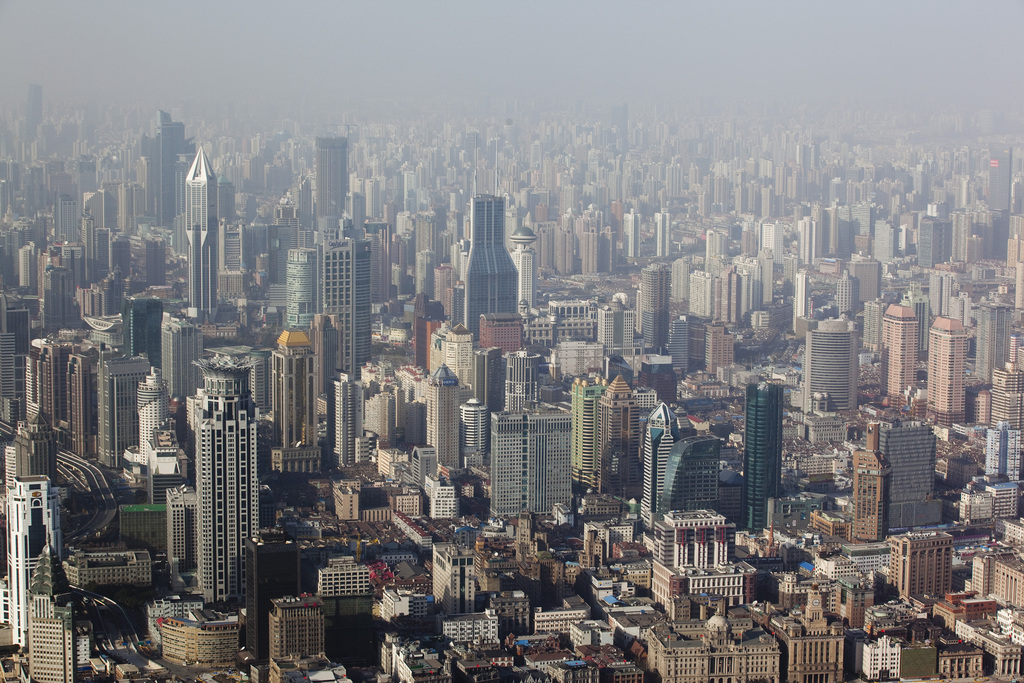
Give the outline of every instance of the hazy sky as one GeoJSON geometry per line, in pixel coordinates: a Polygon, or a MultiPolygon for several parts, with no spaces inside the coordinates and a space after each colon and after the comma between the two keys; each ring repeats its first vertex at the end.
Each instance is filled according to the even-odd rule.
{"type": "Polygon", "coordinates": [[[948,96],[957,107],[1021,101],[1024,54],[1017,41],[1024,22],[1024,3],[1018,0],[984,2],[918,1],[694,2],[681,0],[653,2],[565,1],[454,2],[369,0],[362,2],[231,0],[97,1],[0,0],[0,100],[22,103],[28,82],[42,83],[46,99],[169,102],[215,99],[245,102],[286,97],[328,103],[369,98],[468,98],[482,95],[519,98],[686,100],[696,98],[838,101],[877,99],[890,103],[948,96]]]}

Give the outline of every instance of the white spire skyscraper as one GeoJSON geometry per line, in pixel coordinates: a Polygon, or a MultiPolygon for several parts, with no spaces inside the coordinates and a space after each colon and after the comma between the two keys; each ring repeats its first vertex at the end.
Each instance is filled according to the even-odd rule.
{"type": "Polygon", "coordinates": [[[643,495],[641,503],[641,520],[651,529],[663,511],[657,509],[658,502],[661,496],[668,459],[673,446],[680,438],[680,434],[675,413],[664,403],[660,403],[648,417],[641,453],[643,472],[643,495]]]}
{"type": "Polygon", "coordinates": [[[217,214],[217,180],[205,151],[200,148],[186,176],[185,210],[186,230],[188,245],[189,307],[195,310],[195,316],[205,319],[212,319],[216,317],[217,295],[218,223],[217,214]]]}
{"type": "Polygon", "coordinates": [[[28,645],[29,617],[29,590],[32,576],[44,548],[48,546],[59,559],[63,547],[60,514],[59,491],[46,476],[16,477],[13,482],[8,482],[6,511],[7,519],[8,586],[9,596],[8,614],[14,643],[23,646],[28,645]]]}
{"type": "Polygon", "coordinates": [[[531,229],[523,225],[512,234],[511,239],[513,246],[512,259],[518,273],[517,300],[517,305],[522,305],[524,301],[528,307],[533,308],[535,301],[536,277],[536,253],[532,246],[538,239],[531,229]]]}
{"type": "Polygon", "coordinates": [[[241,599],[245,593],[245,542],[258,528],[257,434],[258,412],[250,392],[249,381],[251,361],[223,358],[197,361],[204,373],[204,388],[198,392],[195,419],[197,470],[196,474],[197,528],[196,551],[199,585],[207,602],[241,599]]]}

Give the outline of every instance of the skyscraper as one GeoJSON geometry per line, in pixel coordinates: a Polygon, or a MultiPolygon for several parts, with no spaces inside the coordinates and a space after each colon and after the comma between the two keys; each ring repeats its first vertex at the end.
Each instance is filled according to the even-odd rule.
{"type": "Polygon", "coordinates": [[[660,403],[650,414],[647,419],[641,453],[643,469],[643,491],[641,505],[641,519],[649,530],[664,512],[659,507],[661,495],[664,487],[665,475],[673,446],[681,437],[675,413],[664,403],[660,403]]]}
{"type": "Polygon", "coordinates": [[[506,356],[505,410],[509,412],[515,412],[523,410],[530,404],[538,400],[540,365],[541,358],[539,354],[521,350],[506,356]]]}
{"type": "Polygon", "coordinates": [[[21,303],[15,304],[5,292],[0,292],[0,422],[6,435],[12,433],[18,421],[25,416],[26,406],[26,363],[29,352],[30,332],[29,310],[21,303]]]}
{"type": "Polygon", "coordinates": [[[76,676],[76,636],[74,620],[74,600],[64,568],[57,554],[47,545],[43,549],[33,573],[29,589],[29,641],[31,645],[28,661],[31,679],[39,683],[74,683],[76,676]]]}
{"type": "Polygon", "coordinates": [[[199,361],[204,374],[204,387],[198,394],[195,430],[196,438],[197,528],[203,532],[197,535],[196,548],[199,585],[207,602],[242,598],[245,593],[245,542],[258,527],[257,430],[258,414],[249,389],[249,365],[247,361],[237,361],[222,357],[218,359],[199,361]]]}
{"type": "Polygon", "coordinates": [[[663,211],[654,213],[655,249],[655,256],[658,258],[665,258],[669,256],[671,243],[671,214],[663,211]]]}
{"type": "Polygon", "coordinates": [[[475,458],[482,460],[490,453],[490,432],[491,412],[488,407],[476,398],[472,398],[460,406],[460,449],[463,461],[467,462],[475,458]]]}
{"type": "Polygon", "coordinates": [[[138,386],[150,371],[150,365],[145,359],[134,357],[105,357],[100,360],[97,383],[98,395],[98,428],[97,449],[100,462],[109,467],[120,468],[124,451],[139,444],[139,416],[137,402],[138,386]]]}
{"type": "Polygon", "coordinates": [[[164,318],[161,327],[161,342],[162,373],[168,387],[169,395],[173,398],[181,398],[192,396],[201,385],[201,371],[195,364],[203,355],[204,341],[202,332],[190,321],[169,317],[164,318]]]}
{"type": "Polygon", "coordinates": [[[308,336],[301,330],[284,330],[277,340],[277,346],[272,355],[272,409],[274,420],[276,445],[286,448],[317,445],[317,424],[316,397],[314,393],[314,356],[308,336]]]}
{"type": "Polygon", "coordinates": [[[908,306],[892,304],[887,309],[882,320],[882,344],[880,385],[883,393],[898,400],[906,389],[916,384],[918,336],[918,322],[913,309],[908,306]]]}
{"type": "Polygon", "coordinates": [[[923,292],[918,282],[911,282],[901,301],[901,305],[911,307],[918,322],[917,333],[917,359],[924,359],[927,353],[928,345],[928,334],[931,324],[931,311],[929,298],[923,292]]]}
{"type": "Polygon", "coordinates": [[[363,385],[346,373],[340,373],[334,385],[335,389],[334,406],[335,414],[334,425],[335,429],[334,448],[336,460],[332,465],[339,467],[354,465],[357,461],[356,440],[363,435],[363,385]]]}
{"type": "Polygon", "coordinates": [[[941,501],[931,500],[934,487],[934,477],[936,446],[936,438],[930,426],[917,422],[894,422],[881,425],[879,451],[891,468],[889,523],[890,529],[938,523],[941,519],[941,501]]]}
{"type": "Polygon", "coordinates": [[[991,410],[991,423],[1007,421],[1012,429],[1024,429],[1024,370],[1014,363],[1007,363],[1004,367],[994,369],[992,373],[991,410]]]}
{"type": "Polygon", "coordinates": [[[285,326],[293,328],[308,327],[313,317],[317,313],[316,296],[316,266],[317,254],[316,250],[308,248],[301,248],[288,250],[286,291],[287,293],[285,326]]]}
{"type": "Polygon", "coordinates": [[[984,301],[976,310],[977,323],[975,376],[986,382],[992,380],[993,370],[1000,368],[1010,359],[1008,355],[1008,343],[1010,332],[1011,308],[992,301],[984,301]]]}
{"type": "Polygon", "coordinates": [[[1010,207],[1013,174],[1012,163],[1012,148],[1004,147],[991,150],[990,155],[988,174],[989,187],[987,204],[992,211],[1009,211],[1010,207]]]}
{"type": "Polygon", "coordinates": [[[1021,477],[1021,433],[1019,429],[1012,428],[1009,422],[999,421],[994,428],[987,429],[985,471],[985,475],[996,476],[1005,476],[1011,481],[1018,481],[1021,477]]]}
{"type": "Polygon", "coordinates": [[[639,408],[632,390],[621,375],[617,375],[605,388],[599,399],[597,416],[598,430],[598,482],[600,491],[614,495],[633,497],[642,483],[642,470],[639,451],[641,440],[639,420],[639,408]]]}
{"type": "Polygon", "coordinates": [[[937,317],[930,331],[930,341],[928,355],[928,384],[927,389],[928,411],[934,413],[936,424],[946,426],[965,421],[965,362],[968,345],[967,331],[959,320],[937,317]]]}
{"type": "Polygon", "coordinates": [[[315,141],[315,216],[318,220],[319,229],[319,219],[328,217],[339,218],[343,216],[348,192],[347,137],[317,137],[315,141]]]}
{"type": "Polygon", "coordinates": [[[880,454],[871,450],[855,451],[852,458],[853,474],[853,494],[854,514],[853,541],[875,542],[885,539],[889,526],[888,514],[890,491],[891,468],[880,454]]]}
{"type": "Polygon", "coordinates": [[[8,604],[8,618],[11,626],[13,642],[23,646],[28,644],[30,613],[29,594],[31,579],[44,549],[48,546],[56,557],[60,558],[63,547],[63,540],[60,519],[60,503],[59,488],[51,484],[49,478],[38,476],[28,477],[19,477],[8,483],[6,514],[7,518],[8,604]]]}
{"type": "Polygon", "coordinates": [[[851,328],[852,323],[845,320],[828,320],[819,322],[817,329],[807,331],[805,348],[803,409],[808,412],[816,394],[829,394],[829,410],[840,411],[857,410],[858,380],[859,374],[856,333],[851,328]]]}
{"type": "Polygon", "coordinates": [[[718,491],[720,468],[720,439],[715,436],[698,436],[681,439],[674,444],[670,452],[660,495],[658,510],[662,513],[672,510],[687,511],[713,509],[718,503],[718,491]]]}
{"type": "Polygon", "coordinates": [[[298,596],[300,591],[300,555],[298,545],[284,533],[265,532],[245,539],[245,561],[246,581],[245,600],[248,614],[255,615],[246,624],[246,649],[258,661],[268,659],[270,644],[268,621],[272,600],[288,596],[298,596]]]}
{"type": "Polygon", "coordinates": [[[517,270],[505,246],[505,201],[503,197],[483,195],[472,198],[471,205],[471,235],[469,256],[463,279],[465,283],[465,325],[475,336],[479,335],[480,316],[486,313],[517,313],[517,270]]]}
{"type": "Polygon", "coordinates": [[[462,389],[459,385],[458,377],[443,363],[430,377],[428,381],[426,401],[427,405],[427,443],[436,448],[438,464],[450,467],[458,467],[460,462],[459,443],[459,407],[462,402],[462,389]]]}
{"type": "Polygon", "coordinates": [[[748,385],[746,391],[744,452],[744,487],[743,496],[745,513],[742,526],[756,532],[766,527],[768,499],[778,497],[781,490],[783,385],[772,382],[748,385]]]}
{"type": "Polygon", "coordinates": [[[137,386],[137,403],[139,419],[139,451],[149,462],[149,455],[154,449],[154,433],[165,426],[165,422],[169,417],[169,398],[160,370],[154,368],[137,386]]]}
{"type": "Polygon", "coordinates": [[[661,354],[668,341],[668,331],[670,318],[669,309],[671,270],[664,264],[653,264],[642,269],[640,276],[640,290],[638,302],[638,308],[640,315],[640,328],[644,338],[645,347],[661,354]]]}
{"type": "Polygon", "coordinates": [[[57,479],[57,447],[55,434],[49,423],[39,414],[31,414],[27,420],[20,423],[14,441],[16,462],[13,470],[16,477],[44,476],[52,481],[57,479]]]}
{"type": "Polygon", "coordinates": [[[571,499],[570,454],[571,417],[566,412],[527,411],[494,413],[491,417],[491,513],[497,515],[516,515],[523,511],[545,514],[550,513],[555,504],[568,504],[571,499]]]}
{"type": "Polygon", "coordinates": [[[218,230],[217,207],[217,180],[205,151],[200,148],[185,178],[185,226],[188,248],[189,306],[196,309],[196,314],[203,319],[215,319],[218,300],[217,289],[218,230]]]}
{"type": "Polygon", "coordinates": [[[132,356],[144,356],[154,368],[162,369],[162,332],[163,306],[161,300],[154,298],[145,298],[129,297],[122,302],[122,320],[126,355],[132,356]]]}
{"type": "Polygon", "coordinates": [[[338,316],[339,332],[339,350],[336,369],[349,374],[358,379],[362,365],[370,359],[372,338],[371,329],[370,272],[370,246],[369,241],[343,238],[325,245],[323,267],[320,277],[322,313],[338,316]]]}
{"type": "Polygon", "coordinates": [[[600,473],[599,430],[598,413],[599,401],[606,387],[604,381],[598,380],[595,384],[584,378],[578,378],[573,381],[571,389],[572,443],[572,478],[582,489],[591,488],[598,489],[600,485],[600,473]]]}
{"type": "Polygon", "coordinates": [[[40,321],[45,331],[56,332],[62,329],[78,327],[80,323],[79,307],[74,297],[75,289],[73,273],[67,267],[47,265],[44,270],[42,277],[42,299],[40,303],[40,321]]]}
{"type": "Polygon", "coordinates": [[[67,373],[67,382],[69,401],[69,422],[70,450],[81,457],[91,457],[95,455],[96,449],[97,419],[95,361],[96,352],[71,353],[68,360],[67,373]]]}
{"type": "Polygon", "coordinates": [[[837,282],[836,289],[836,304],[840,314],[844,314],[853,315],[858,307],[859,297],[859,281],[850,274],[849,270],[844,270],[842,275],[837,282]]]}
{"type": "Polygon", "coordinates": [[[438,609],[441,613],[451,615],[472,613],[475,609],[476,578],[474,568],[475,553],[473,549],[450,543],[433,545],[433,595],[438,609]]]}
{"type": "Polygon", "coordinates": [[[517,306],[525,302],[527,306],[531,308],[535,305],[536,273],[536,253],[532,245],[538,240],[536,236],[528,226],[521,226],[511,235],[511,241],[514,246],[511,256],[517,272],[517,306]]]}

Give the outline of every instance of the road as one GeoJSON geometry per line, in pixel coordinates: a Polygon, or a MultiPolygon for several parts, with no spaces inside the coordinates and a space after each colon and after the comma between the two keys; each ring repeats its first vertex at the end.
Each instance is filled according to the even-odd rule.
{"type": "Polygon", "coordinates": [[[91,492],[96,507],[88,521],[74,532],[67,535],[64,540],[70,544],[89,537],[108,528],[114,522],[118,509],[118,502],[105,473],[96,464],[65,450],[59,450],[57,455],[58,467],[62,472],[74,474],[68,477],[69,481],[85,487],[91,492]]]}

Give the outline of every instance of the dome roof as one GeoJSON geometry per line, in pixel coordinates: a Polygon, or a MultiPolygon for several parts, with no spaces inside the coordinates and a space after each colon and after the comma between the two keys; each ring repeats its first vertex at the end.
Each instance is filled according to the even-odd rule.
{"type": "Polygon", "coordinates": [[[523,225],[513,232],[511,236],[511,241],[517,243],[528,244],[534,242],[537,238],[534,232],[527,226],[523,225]]]}
{"type": "Polygon", "coordinates": [[[715,615],[708,620],[707,625],[708,631],[720,633],[729,631],[729,626],[728,621],[723,615],[715,615]]]}

